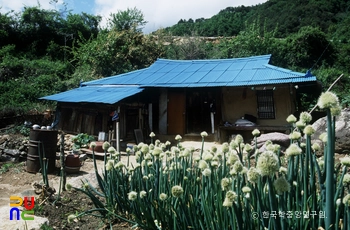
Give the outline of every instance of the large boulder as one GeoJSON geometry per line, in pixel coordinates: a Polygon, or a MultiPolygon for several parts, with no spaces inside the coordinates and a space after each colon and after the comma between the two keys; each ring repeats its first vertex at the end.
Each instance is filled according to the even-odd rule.
{"type": "MultiPolygon", "coordinates": [[[[264,145],[267,141],[271,141],[273,144],[277,144],[280,145],[282,153],[290,144],[290,142],[289,135],[284,133],[277,132],[273,132],[271,133],[261,134],[257,139],[257,147],[258,147],[260,152],[262,152],[265,150],[265,146],[264,145]]],[[[254,146],[255,144],[254,139],[251,144],[254,146]]]]}
{"type": "MultiPolygon", "coordinates": [[[[349,109],[342,110],[341,115],[340,115],[336,117],[335,130],[336,141],[335,144],[335,152],[336,152],[340,154],[345,154],[350,152],[350,109],[348,108],[349,109]]],[[[318,139],[320,135],[321,134],[327,131],[327,121],[326,117],[324,117],[317,120],[317,121],[313,123],[313,128],[315,129],[315,133],[313,136],[314,141],[319,142],[321,142],[318,139]]]]}

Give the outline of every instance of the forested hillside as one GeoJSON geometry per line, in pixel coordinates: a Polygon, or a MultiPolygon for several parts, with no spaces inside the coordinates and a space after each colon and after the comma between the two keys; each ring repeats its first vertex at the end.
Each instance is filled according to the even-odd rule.
{"type": "Polygon", "coordinates": [[[316,1],[300,1],[271,0],[263,4],[249,7],[226,8],[210,19],[182,20],[174,26],[160,30],[148,35],[142,34],[142,27],[145,23],[143,13],[136,8],[116,12],[111,14],[106,28],[100,28],[101,17],[84,13],[80,14],[73,14],[66,10],[44,10],[40,6],[26,7],[22,12],[10,12],[0,15],[0,117],[9,116],[43,110],[48,107],[54,108],[55,104],[41,101],[37,98],[77,87],[80,82],[119,74],[149,66],[158,58],[181,59],[206,59],[244,57],[254,55],[272,54],[272,64],[297,71],[305,72],[309,70],[321,80],[326,89],[341,74],[345,75],[334,87],[345,107],[350,104],[349,87],[350,53],[349,33],[350,17],[347,11],[350,5],[346,0],[316,1]]]}
{"type": "Polygon", "coordinates": [[[318,27],[322,31],[330,35],[330,37],[336,36],[341,39],[349,41],[350,37],[350,31],[344,31],[344,27],[348,26],[350,22],[350,13],[349,15],[350,3],[346,0],[295,0],[291,1],[287,0],[270,0],[265,3],[253,6],[228,7],[222,10],[212,17],[207,19],[202,18],[196,19],[182,19],[175,25],[164,29],[175,36],[190,35],[194,33],[200,36],[234,36],[238,35],[240,31],[244,30],[246,26],[258,20],[259,26],[263,27],[269,31],[276,30],[276,36],[283,38],[299,31],[302,27],[307,26],[318,27]]]}

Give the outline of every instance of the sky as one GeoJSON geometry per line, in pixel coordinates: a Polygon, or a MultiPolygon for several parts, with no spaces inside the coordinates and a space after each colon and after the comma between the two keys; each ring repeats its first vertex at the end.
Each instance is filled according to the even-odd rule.
{"type": "Polygon", "coordinates": [[[20,13],[24,6],[38,6],[38,2],[42,9],[58,9],[60,5],[64,1],[67,5],[68,10],[72,10],[73,13],[79,14],[83,12],[94,15],[98,15],[102,16],[102,26],[105,25],[111,13],[116,13],[127,9],[136,7],[139,10],[144,14],[144,19],[148,22],[142,32],[147,33],[176,24],[181,19],[187,19],[209,18],[216,14],[221,10],[227,7],[247,6],[251,6],[266,2],[268,0],[174,0],[95,0],[0,0],[0,12],[5,13],[13,10],[20,13]],[[50,4],[50,2],[58,2],[54,4],[50,4]]]}

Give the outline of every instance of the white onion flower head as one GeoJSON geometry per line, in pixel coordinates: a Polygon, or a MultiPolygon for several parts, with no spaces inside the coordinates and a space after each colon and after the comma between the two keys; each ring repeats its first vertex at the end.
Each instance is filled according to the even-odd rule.
{"type": "Polygon", "coordinates": [[[350,207],[350,193],[346,195],[343,199],[343,204],[348,207],[350,207]]]}
{"type": "Polygon", "coordinates": [[[91,142],[90,144],[90,148],[93,149],[96,147],[96,142],[91,142]]]}
{"type": "Polygon", "coordinates": [[[223,191],[226,190],[227,190],[231,187],[232,183],[232,180],[230,178],[226,178],[226,177],[222,179],[221,182],[221,187],[223,191]]]}
{"type": "Polygon", "coordinates": [[[155,147],[152,152],[152,155],[156,157],[159,157],[162,152],[163,152],[161,148],[159,147],[155,147]]]}
{"type": "Polygon", "coordinates": [[[296,144],[291,144],[286,150],[286,154],[288,157],[300,155],[302,153],[302,149],[296,144]]]}
{"type": "Polygon", "coordinates": [[[337,116],[341,115],[341,111],[342,109],[340,105],[339,105],[335,107],[332,107],[331,110],[331,115],[333,116],[337,116]]]}
{"type": "Polygon", "coordinates": [[[322,109],[329,109],[334,107],[338,107],[339,105],[339,100],[337,96],[333,93],[328,91],[321,94],[318,100],[317,105],[322,109]]]}
{"type": "Polygon", "coordinates": [[[226,197],[223,203],[223,206],[226,207],[232,207],[233,206],[233,202],[228,198],[226,197]]]}
{"type": "Polygon", "coordinates": [[[323,143],[327,143],[328,137],[327,133],[325,132],[321,134],[320,134],[319,138],[323,143]]]}
{"type": "Polygon", "coordinates": [[[211,170],[208,168],[207,168],[203,170],[202,173],[203,175],[207,177],[211,175],[211,170]]]}
{"type": "Polygon", "coordinates": [[[206,161],[204,160],[200,160],[198,164],[198,168],[202,170],[203,170],[209,167],[206,161]]]}
{"type": "Polygon", "coordinates": [[[279,168],[279,173],[281,173],[285,175],[286,175],[288,170],[286,170],[288,169],[282,166],[279,168]]]}
{"type": "Polygon", "coordinates": [[[108,148],[107,151],[108,153],[112,154],[116,153],[116,149],[112,146],[108,148]]]}
{"type": "Polygon", "coordinates": [[[176,135],[175,140],[177,141],[181,141],[182,139],[183,138],[179,135],[176,135]]]}
{"type": "Polygon", "coordinates": [[[184,148],[183,155],[184,157],[188,157],[191,156],[191,150],[187,148],[185,150],[184,148]]]}
{"type": "Polygon", "coordinates": [[[147,196],[147,192],[143,190],[143,191],[140,192],[140,198],[145,198],[147,196]]]}
{"type": "Polygon", "coordinates": [[[235,142],[238,146],[242,143],[244,142],[243,136],[239,134],[238,133],[235,137],[235,142]]]}
{"type": "Polygon", "coordinates": [[[225,141],[222,145],[222,151],[223,153],[227,153],[229,150],[229,144],[226,142],[225,141]]]}
{"type": "Polygon", "coordinates": [[[343,182],[344,185],[350,185],[350,174],[348,173],[344,175],[343,182]]]}
{"type": "Polygon", "coordinates": [[[247,186],[243,186],[245,187],[242,187],[242,192],[245,193],[250,193],[251,192],[251,188],[247,186]]]}
{"type": "Polygon", "coordinates": [[[232,202],[236,201],[237,195],[234,191],[230,190],[228,192],[227,190],[225,197],[227,198],[232,202]]]}
{"type": "Polygon", "coordinates": [[[299,120],[299,122],[298,120],[295,124],[296,126],[299,130],[303,130],[306,125],[305,123],[299,120]]]}
{"type": "Polygon", "coordinates": [[[340,161],[343,166],[350,167],[350,157],[348,156],[344,156],[346,157],[340,158],[340,161]]]}
{"type": "Polygon", "coordinates": [[[123,162],[119,161],[116,165],[115,163],[115,167],[114,165],[115,169],[120,169],[124,167],[125,166],[123,162]]]}
{"type": "Polygon", "coordinates": [[[102,146],[102,149],[107,151],[110,146],[110,143],[106,141],[105,141],[102,146]]]}
{"type": "Polygon", "coordinates": [[[202,138],[209,136],[208,135],[208,133],[204,131],[202,132],[200,133],[202,134],[200,134],[202,138]]]}
{"type": "Polygon", "coordinates": [[[303,132],[307,135],[310,136],[314,134],[315,133],[315,129],[311,126],[313,125],[308,125],[304,128],[303,132]]]}
{"type": "Polygon", "coordinates": [[[247,173],[247,177],[248,181],[252,183],[256,183],[258,180],[260,176],[259,172],[256,168],[252,167],[250,167],[247,173]]]}
{"type": "Polygon", "coordinates": [[[162,193],[159,195],[159,199],[162,201],[164,201],[168,198],[167,194],[163,193],[162,193]]]}
{"type": "Polygon", "coordinates": [[[242,172],[243,168],[243,166],[241,162],[240,161],[236,161],[232,167],[232,168],[236,173],[237,174],[242,172]]]}
{"type": "Polygon", "coordinates": [[[270,151],[265,151],[259,156],[256,167],[261,175],[262,176],[270,176],[274,175],[275,172],[278,172],[279,168],[279,162],[278,158],[276,154],[270,151]]]}
{"type": "Polygon", "coordinates": [[[296,123],[297,119],[293,114],[292,114],[288,116],[286,120],[288,123],[296,123]]]}
{"type": "Polygon", "coordinates": [[[149,146],[147,144],[143,144],[140,150],[143,154],[145,154],[149,152],[149,146]]]}
{"type": "Polygon", "coordinates": [[[177,198],[181,196],[182,195],[184,191],[182,187],[178,185],[174,185],[176,186],[173,186],[171,192],[173,196],[177,198]]]}
{"type": "Polygon", "coordinates": [[[260,135],[260,131],[258,129],[254,129],[252,132],[252,134],[255,138],[256,137],[260,135]]]}
{"type": "Polygon", "coordinates": [[[311,147],[314,152],[320,151],[321,149],[320,145],[319,144],[315,142],[312,146],[313,147],[311,147]]]}
{"type": "Polygon", "coordinates": [[[108,160],[105,166],[107,171],[110,171],[114,166],[114,160],[108,160]]]}
{"type": "Polygon", "coordinates": [[[311,122],[312,118],[311,114],[307,112],[302,112],[301,111],[299,120],[305,124],[309,124],[311,122]]]}
{"type": "Polygon", "coordinates": [[[228,157],[227,162],[226,161],[227,165],[233,165],[235,162],[239,160],[239,156],[235,153],[231,153],[228,157]]]}
{"type": "Polygon", "coordinates": [[[132,201],[136,200],[137,198],[137,194],[138,196],[137,192],[133,191],[132,191],[128,193],[128,199],[132,201]]]}
{"type": "Polygon", "coordinates": [[[301,137],[301,133],[297,131],[293,131],[289,136],[290,139],[293,140],[299,140],[301,137]]]}
{"type": "Polygon", "coordinates": [[[152,138],[156,136],[154,132],[151,132],[149,136],[152,138]]]}
{"type": "Polygon", "coordinates": [[[277,194],[281,195],[282,194],[289,191],[291,186],[290,185],[284,176],[283,177],[279,177],[279,178],[275,180],[273,184],[276,190],[277,194]]]}
{"type": "Polygon", "coordinates": [[[208,162],[210,162],[213,158],[214,157],[210,152],[206,152],[203,157],[204,160],[208,162]]]}

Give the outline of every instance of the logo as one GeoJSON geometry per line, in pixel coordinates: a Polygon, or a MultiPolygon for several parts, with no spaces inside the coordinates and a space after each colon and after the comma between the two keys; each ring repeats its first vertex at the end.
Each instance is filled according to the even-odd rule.
{"type": "Polygon", "coordinates": [[[10,196],[10,207],[12,207],[10,210],[9,216],[10,220],[20,220],[21,217],[24,220],[34,220],[34,210],[32,210],[34,207],[35,203],[35,199],[32,195],[32,197],[30,197],[30,202],[28,199],[29,197],[24,197],[24,202],[23,199],[21,197],[17,196],[10,196]],[[18,207],[22,206],[23,203],[24,205],[25,210],[20,211],[18,207]],[[25,216],[28,215],[30,216],[25,216]]]}

